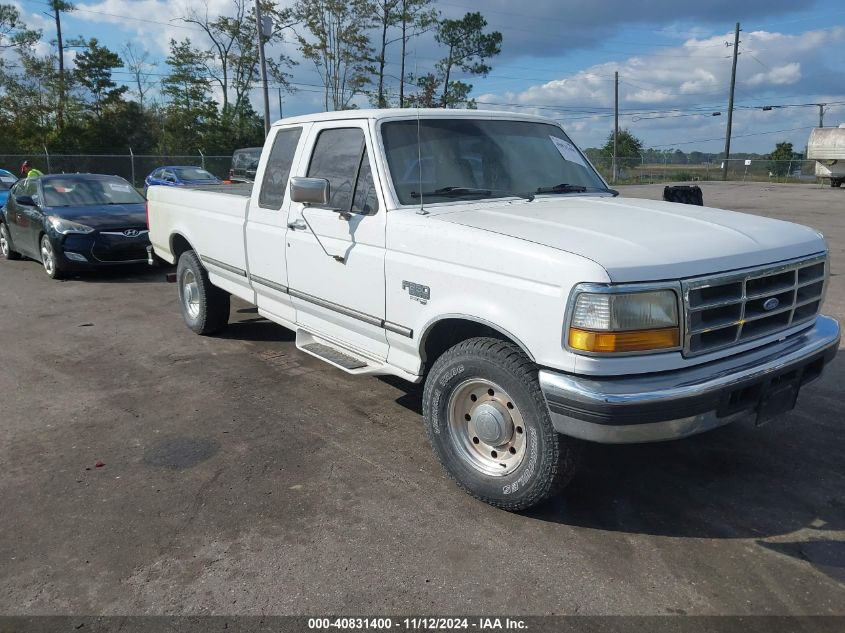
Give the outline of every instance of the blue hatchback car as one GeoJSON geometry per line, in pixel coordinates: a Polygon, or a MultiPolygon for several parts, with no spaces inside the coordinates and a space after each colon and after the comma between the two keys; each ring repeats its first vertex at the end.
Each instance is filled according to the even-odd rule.
{"type": "Polygon", "coordinates": [[[145,188],[152,186],[175,186],[198,185],[209,185],[222,184],[222,181],[203,168],[192,166],[165,166],[156,169],[145,178],[145,188]]]}
{"type": "Polygon", "coordinates": [[[18,179],[14,174],[6,170],[0,169],[0,208],[2,208],[7,202],[9,195],[9,191],[18,179]]]}

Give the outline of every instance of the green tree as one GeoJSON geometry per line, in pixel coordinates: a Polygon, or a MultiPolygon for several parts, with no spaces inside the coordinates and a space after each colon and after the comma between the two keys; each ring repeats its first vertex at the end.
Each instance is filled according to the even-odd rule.
{"type": "Polygon", "coordinates": [[[351,108],[354,97],[363,93],[375,70],[372,64],[373,52],[367,32],[374,26],[375,7],[370,0],[300,0],[295,6],[294,15],[311,37],[299,33],[297,37],[302,56],[313,63],[324,87],[324,105],[326,110],[341,110],[351,108]]]}
{"type": "MultiPolygon", "coordinates": [[[[640,163],[643,150],[643,143],[627,129],[620,129],[617,144],[617,165],[623,167],[631,167],[640,163]]],[[[613,131],[611,131],[605,144],[601,151],[603,158],[612,160],[614,144],[613,141],[613,131]]]]}
{"type": "Polygon", "coordinates": [[[485,76],[493,69],[485,61],[491,57],[498,55],[501,51],[502,36],[501,32],[483,33],[487,23],[480,12],[468,13],[459,20],[442,20],[438,25],[434,40],[449,50],[447,56],[438,62],[437,67],[442,88],[440,104],[444,108],[464,102],[472,88],[471,84],[462,84],[453,80],[452,75],[456,69],[471,75],[485,76]]]}
{"type": "Polygon", "coordinates": [[[118,54],[105,47],[100,45],[96,38],[91,38],[87,43],[87,49],[76,56],[76,67],[74,74],[78,84],[87,90],[93,98],[93,112],[97,120],[101,118],[104,107],[117,103],[128,89],[125,85],[118,86],[112,77],[112,70],[123,67],[123,62],[118,54]]]}
{"type": "Polygon", "coordinates": [[[33,45],[40,40],[41,31],[29,29],[21,20],[20,14],[18,10],[14,5],[8,4],[0,4],[0,51],[7,49],[22,47],[28,47],[33,45]]]}
{"type": "Polygon", "coordinates": [[[776,143],[776,148],[768,157],[770,160],[769,169],[775,176],[782,177],[789,174],[790,163],[795,157],[792,143],[788,142],[776,143]]]}
{"type": "Polygon", "coordinates": [[[170,73],[164,77],[161,83],[161,92],[166,101],[163,112],[165,119],[162,129],[161,148],[165,153],[176,150],[183,151],[206,147],[205,140],[208,133],[219,121],[217,104],[212,100],[210,82],[206,71],[209,53],[195,48],[189,38],[179,42],[171,40],[170,53],[166,61],[170,69],[170,73]]]}

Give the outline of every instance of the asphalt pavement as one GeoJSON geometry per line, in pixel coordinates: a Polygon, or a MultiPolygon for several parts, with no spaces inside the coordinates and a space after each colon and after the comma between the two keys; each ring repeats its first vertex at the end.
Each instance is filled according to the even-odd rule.
{"type": "MultiPolygon", "coordinates": [[[[181,322],[174,285],[166,284],[162,269],[138,269],[80,275],[64,282],[50,281],[35,261],[0,263],[0,615],[83,614],[605,614],[845,614],[845,422],[842,405],[845,354],[835,360],[821,380],[806,388],[795,411],[760,428],[741,423],[685,440],[655,445],[586,447],[584,466],[563,496],[527,514],[508,514],[471,499],[448,481],[427,444],[420,415],[420,389],[397,380],[349,376],[295,350],[293,333],[260,318],[251,306],[233,301],[230,327],[218,338],[196,337],[181,322]]],[[[827,235],[833,261],[825,313],[845,319],[845,190],[760,183],[704,183],[704,203],[809,224],[827,235]]],[[[624,194],[659,199],[663,186],[622,187],[624,194]]]]}

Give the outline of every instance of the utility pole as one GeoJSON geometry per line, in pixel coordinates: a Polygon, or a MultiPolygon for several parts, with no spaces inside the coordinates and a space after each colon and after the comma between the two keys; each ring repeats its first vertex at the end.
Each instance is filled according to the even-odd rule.
{"type": "Polygon", "coordinates": [[[730,87],[726,137],[725,146],[724,167],[722,171],[722,180],[726,180],[729,166],[731,136],[736,76],[739,40],[740,24],[738,21],[735,28],[735,35],[733,47],[733,56],[731,82],[730,87]]]}
{"type": "Polygon", "coordinates": [[[278,86],[278,96],[279,114],[279,118],[282,119],[283,117],[283,107],[282,94],[282,90],[281,86],[278,86]]]}
{"type": "Polygon", "coordinates": [[[612,181],[615,185],[618,175],[618,163],[617,159],[619,128],[619,74],[617,70],[615,73],[615,104],[614,127],[613,146],[612,169],[612,181]]]}
{"type": "Polygon", "coordinates": [[[53,0],[49,3],[54,12],[54,17],[56,26],[57,40],[59,77],[59,89],[58,106],[56,114],[56,126],[59,131],[63,128],[66,93],[64,63],[63,55],[64,51],[63,40],[61,26],[61,11],[68,10],[74,8],[61,0],[53,0]]]}
{"type": "Polygon", "coordinates": [[[270,127],[270,112],[266,62],[264,47],[264,27],[261,13],[260,0],[255,0],[255,6],[256,20],[261,77],[263,86],[264,118],[265,136],[269,135],[270,127]]]}
{"type": "Polygon", "coordinates": [[[818,103],[820,104],[816,104],[819,108],[819,127],[822,128],[824,127],[824,114],[827,104],[825,103],[818,103]]]}

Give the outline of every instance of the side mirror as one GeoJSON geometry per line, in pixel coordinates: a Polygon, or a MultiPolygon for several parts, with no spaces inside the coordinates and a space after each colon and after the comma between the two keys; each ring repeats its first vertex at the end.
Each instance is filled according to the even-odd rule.
{"type": "Polygon", "coordinates": [[[37,206],[34,200],[31,196],[25,195],[17,196],[15,198],[16,203],[23,206],[37,206]]]}
{"type": "Polygon", "coordinates": [[[330,184],[327,179],[317,178],[293,177],[290,181],[290,196],[292,201],[307,204],[324,205],[328,204],[330,197],[330,184]]]}

